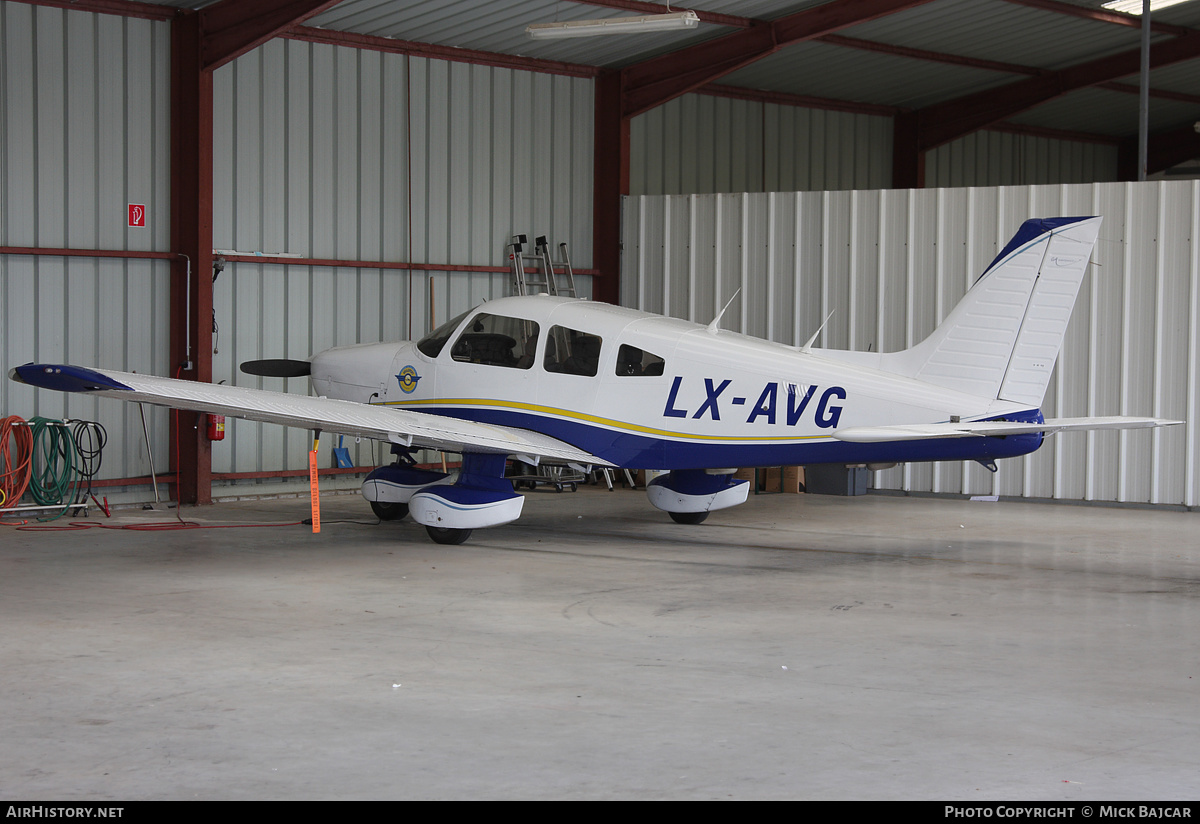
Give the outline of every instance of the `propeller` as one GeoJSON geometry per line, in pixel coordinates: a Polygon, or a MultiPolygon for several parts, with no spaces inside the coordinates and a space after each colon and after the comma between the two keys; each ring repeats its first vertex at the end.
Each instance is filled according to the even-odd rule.
{"type": "Polygon", "coordinates": [[[285,378],[310,376],[311,372],[311,365],[309,361],[288,359],[266,359],[243,362],[240,366],[241,371],[247,374],[265,377],[274,377],[285,378]]]}

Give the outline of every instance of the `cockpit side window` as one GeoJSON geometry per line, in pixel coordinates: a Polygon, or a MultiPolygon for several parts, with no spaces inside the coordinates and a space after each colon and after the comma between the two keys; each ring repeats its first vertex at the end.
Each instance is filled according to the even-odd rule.
{"type": "Polygon", "coordinates": [[[616,366],[616,375],[621,376],[661,376],[664,372],[665,363],[662,358],[639,348],[624,343],[619,349],[616,366]]]}
{"type": "Polygon", "coordinates": [[[437,358],[446,343],[462,321],[472,310],[468,310],[443,324],[418,341],[417,348],[420,352],[431,358],[437,358]]]}
{"type": "Polygon", "coordinates": [[[592,377],[597,375],[603,338],[596,335],[555,325],[550,331],[543,363],[546,371],[592,377]]]}
{"type": "Polygon", "coordinates": [[[537,323],[524,319],[480,313],[470,321],[453,344],[450,355],[455,361],[512,368],[528,369],[532,366],[540,328],[537,323]]]}

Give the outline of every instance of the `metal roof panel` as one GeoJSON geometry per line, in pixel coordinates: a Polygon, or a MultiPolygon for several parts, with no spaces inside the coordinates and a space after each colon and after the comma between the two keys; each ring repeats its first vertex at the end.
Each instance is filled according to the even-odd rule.
{"type": "Polygon", "coordinates": [[[821,43],[809,43],[782,51],[727,76],[721,83],[735,86],[825,97],[901,107],[916,108],[1010,82],[1011,75],[968,67],[953,67],[955,71],[947,71],[945,65],[885,54],[842,48],[821,43]]]}

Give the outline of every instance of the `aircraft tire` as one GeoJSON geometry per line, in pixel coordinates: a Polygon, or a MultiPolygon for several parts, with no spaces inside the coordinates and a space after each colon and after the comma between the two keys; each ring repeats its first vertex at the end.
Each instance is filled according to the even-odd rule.
{"type": "Polygon", "coordinates": [[[677,523],[694,525],[702,523],[708,516],[709,512],[669,512],[670,517],[677,523]]]}
{"type": "Polygon", "coordinates": [[[403,520],[408,514],[408,507],[407,503],[391,502],[369,501],[370,505],[375,515],[382,521],[403,520]]]}
{"type": "Polygon", "coordinates": [[[445,528],[430,526],[425,526],[429,537],[436,543],[446,545],[459,545],[465,542],[472,533],[472,529],[463,529],[445,528]]]}

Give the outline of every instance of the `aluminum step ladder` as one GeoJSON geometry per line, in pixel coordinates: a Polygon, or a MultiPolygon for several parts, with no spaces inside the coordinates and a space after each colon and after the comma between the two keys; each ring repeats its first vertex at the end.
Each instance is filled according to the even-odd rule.
{"type": "Polygon", "coordinates": [[[536,237],[533,255],[523,251],[527,241],[527,235],[516,235],[507,247],[511,273],[513,294],[522,296],[543,293],[556,296],[577,297],[572,267],[566,243],[559,243],[560,263],[553,262],[546,236],[536,237]],[[526,263],[532,264],[532,272],[527,271],[526,263]]]}

